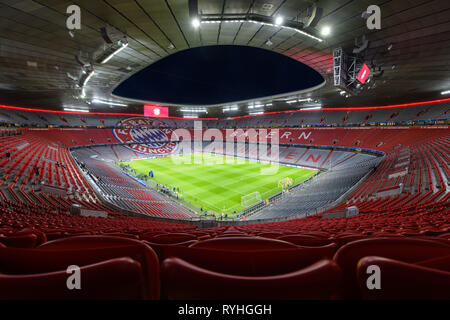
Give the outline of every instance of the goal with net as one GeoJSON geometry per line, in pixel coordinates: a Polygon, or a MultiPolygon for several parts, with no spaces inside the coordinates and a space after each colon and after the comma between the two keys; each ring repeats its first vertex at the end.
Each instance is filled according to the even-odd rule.
{"type": "Polygon", "coordinates": [[[154,189],[158,188],[157,187],[157,182],[155,180],[151,179],[147,179],[146,182],[148,186],[154,189]]]}
{"type": "Polygon", "coordinates": [[[288,177],[281,179],[278,183],[278,187],[279,187],[284,191],[290,188],[293,184],[293,179],[289,177],[288,177]]]}
{"type": "Polygon", "coordinates": [[[259,192],[254,192],[249,194],[241,196],[241,207],[243,208],[247,208],[262,201],[262,200],[261,196],[259,192]]]}

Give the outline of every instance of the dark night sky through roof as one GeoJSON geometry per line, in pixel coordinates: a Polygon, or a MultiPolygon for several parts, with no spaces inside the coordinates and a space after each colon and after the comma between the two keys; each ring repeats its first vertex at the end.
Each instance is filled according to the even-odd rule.
{"type": "Polygon", "coordinates": [[[321,84],[324,80],[320,74],[308,66],[286,56],[265,49],[243,46],[206,46],[181,51],[160,60],[137,73],[126,80],[115,89],[113,93],[119,96],[133,99],[171,104],[192,105],[212,105],[254,99],[293,92],[313,87],[321,84]]]}

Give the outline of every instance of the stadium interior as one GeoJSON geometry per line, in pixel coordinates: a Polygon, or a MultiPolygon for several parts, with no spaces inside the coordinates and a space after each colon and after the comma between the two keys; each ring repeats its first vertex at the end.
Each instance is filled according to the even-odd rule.
{"type": "MultiPolygon", "coordinates": [[[[120,1],[0,0],[0,300],[325,300],[450,299],[450,2],[431,0],[406,1],[290,0],[124,0],[120,1]],[[219,50],[230,47],[263,50],[289,60],[289,68],[278,74],[291,86],[285,90],[261,90],[266,83],[272,89],[280,80],[261,79],[260,74],[277,74],[274,62],[255,50],[254,70],[242,70],[253,62],[244,60],[233,70],[238,54],[222,66],[231,72],[231,82],[216,86],[222,74],[205,75],[212,70],[193,63],[183,71],[198,69],[198,79],[177,71],[181,64],[161,72],[161,65],[171,66],[170,58],[200,48],[219,50]],[[188,99],[202,97],[208,97],[208,103],[188,99]]],[[[197,60],[213,58],[204,51],[197,60]]]]}

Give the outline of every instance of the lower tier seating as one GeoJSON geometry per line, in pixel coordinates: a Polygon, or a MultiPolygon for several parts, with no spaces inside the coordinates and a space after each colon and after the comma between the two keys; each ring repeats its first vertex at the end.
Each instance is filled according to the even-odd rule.
{"type": "Polygon", "coordinates": [[[0,218],[0,299],[42,298],[73,299],[310,299],[384,299],[423,298],[449,299],[448,285],[450,280],[450,212],[448,200],[442,201],[391,212],[385,210],[344,218],[325,219],[319,215],[283,222],[199,229],[194,226],[146,220],[128,217],[106,218],[69,216],[63,213],[14,212],[2,207],[0,218]],[[80,267],[88,282],[81,293],[65,291],[61,283],[67,267],[74,264],[80,267]],[[390,279],[380,291],[368,291],[366,285],[367,267],[373,263],[381,265],[384,279],[390,279]],[[417,285],[410,280],[421,277],[417,285]],[[116,276],[119,282],[109,282],[116,276]],[[105,277],[95,277],[101,272],[105,277]]]}

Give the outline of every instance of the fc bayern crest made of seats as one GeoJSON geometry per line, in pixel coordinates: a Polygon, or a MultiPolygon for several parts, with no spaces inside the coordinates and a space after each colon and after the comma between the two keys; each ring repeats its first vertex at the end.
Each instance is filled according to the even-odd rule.
{"type": "Polygon", "coordinates": [[[172,129],[155,129],[150,127],[160,126],[161,122],[146,118],[141,118],[136,117],[123,120],[118,124],[123,128],[113,129],[113,133],[119,142],[129,144],[125,146],[139,153],[152,155],[167,154],[174,152],[177,148],[178,144],[175,142],[170,142],[170,140],[177,140],[178,137],[172,129]]]}

